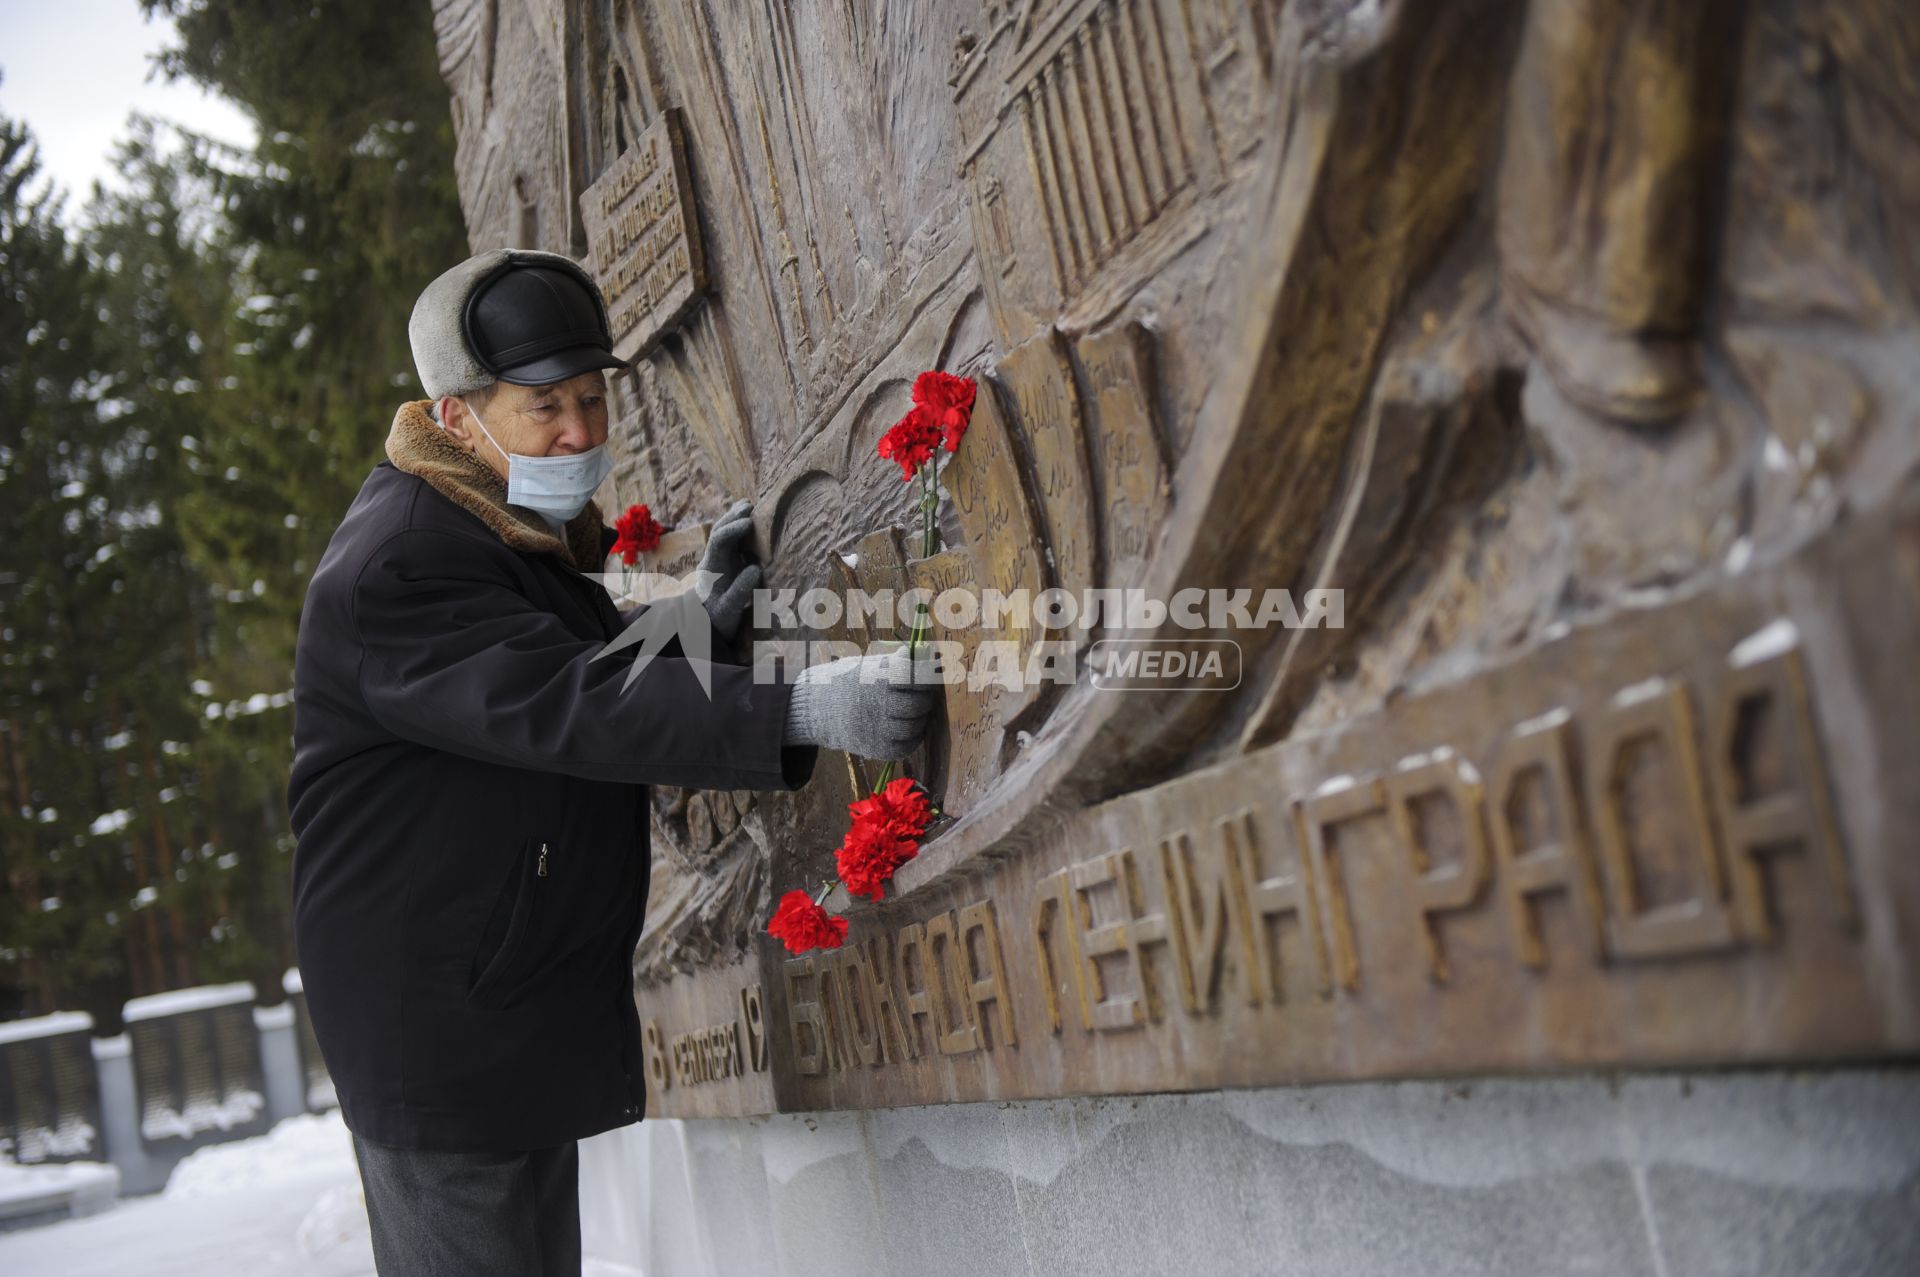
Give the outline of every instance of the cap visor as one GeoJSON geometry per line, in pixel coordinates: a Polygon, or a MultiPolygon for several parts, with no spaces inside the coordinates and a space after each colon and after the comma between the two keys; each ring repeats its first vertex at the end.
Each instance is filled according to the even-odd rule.
{"type": "Polygon", "coordinates": [[[533,386],[554,384],[588,371],[600,369],[631,369],[631,364],[596,346],[580,346],[552,353],[527,362],[499,370],[496,374],[499,380],[514,384],[533,386]]]}

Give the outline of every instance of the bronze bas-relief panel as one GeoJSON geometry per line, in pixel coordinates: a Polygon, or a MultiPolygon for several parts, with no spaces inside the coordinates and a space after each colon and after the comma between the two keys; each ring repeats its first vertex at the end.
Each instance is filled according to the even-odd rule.
{"type": "MultiPolygon", "coordinates": [[[[1920,518],[1909,513],[1894,536],[1886,519],[1831,537],[1796,564],[1741,579],[1717,593],[1581,629],[1522,658],[1328,732],[1288,741],[1086,810],[1056,834],[974,876],[857,914],[845,947],[791,958],[769,941],[759,951],[773,1099],[782,1111],[1570,1067],[1872,1058],[1920,1050],[1920,1009],[1910,982],[1920,930],[1911,865],[1894,853],[1920,836],[1920,809],[1843,764],[1858,739],[1920,759],[1915,691],[1861,700],[1887,672],[1888,648],[1860,646],[1834,618],[1878,598],[1881,626],[1920,636],[1920,598],[1898,565],[1920,556],[1920,518]],[[1872,544],[1898,544],[1897,556],[1862,556],[1872,544]]],[[[720,1012],[740,973],[688,977],[639,995],[650,1043],[710,1027],[687,1016],[720,1012]]],[[[670,1087],[650,1095],[654,1115],[710,1114],[721,1100],[670,1087]]]]}
{"type": "MultiPolygon", "coordinates": [[[[760,931],[797,858],[827,854],[817,827],[767,818],[781,796],[655,795],[655,915],[638,964],[656,1112],[697,1114],[1609,1064],[1734,1063],[1911,1054],[1920,869],[1904,863],[1920,814],[1896,779],[1912,772],[1915,544],[1884,513],[1912,485],[1913,219],[1913,6],[1893,0],[1751,5],[1743,34],[1703,41],[1714,6],[1599,0],[1312,6],[1161,0],[925,7],[910,50],[875,38],[897,20],[874,6],[774,5],[723,24],[679,0],[537,34],[515,8],[487,20],[441,27],[475,247],[517,242],[586,255],[606,285],[625,354],[653,343],[615,432],[655,513],[687,528],[739,495],[776,509],[787,484],[872,459],[863,392],[934,364],[981,378],[972,436],[947,472],[948,547],[930,559],[877,508],[829,544],[793,538],[840,585],[1343,587],[1348,630],[1245,633],[1244,688],[1147,697],[1078,687],[1040,697],[955,688],[924,769],[954,820],[854,923],[847,949],[792,962],[760,931]],[[626,69],[605,145],[577,109],[609,55],[626,69]],[[671,190],[641,153],[671,119],[687,127],[671,190]],[[1862,521],[1849,551],[1808,548],[1841,519],[1862,521]]],[[[807,796],[835,808],[860,778],[835,757],[807,796]]],[[[761,544],[773,580],[809,579],[779,545],[761,544]]]]}

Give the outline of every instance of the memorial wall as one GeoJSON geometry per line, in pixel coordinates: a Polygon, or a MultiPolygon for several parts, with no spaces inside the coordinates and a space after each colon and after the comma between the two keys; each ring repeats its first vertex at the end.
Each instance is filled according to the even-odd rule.
{"type": "MultiPolygon", "coordinates": [[[[795,793],[653,791],[653,879],[635,973],[652,1117],[700,1117],[1580,1069],[1894,1062],[1920,1043],[1920,67],[1920,11],[1906,0],[1015,0],[602,0],[435,0],[471,243],[569,252],[599,278],[631,376],[614,379],[616,469],[602,509],[644,502],[672,530],[637,569],[682,574],[730,499],[749,496],[771,593],[963,587],[1142,601],[1013,638],[1018,653],[1069,636],[1070,682],[949,684],[930,746],[908,762],[944,815],[878,904],[855,902],[845,945],[794,957],[765,928],[782,891],[819,883],[876,765],[827,754],[795,793]],[[940,551],[920,555],[915,490],[874,449],[929,367],[978,380],[972,426],[941,474],[940,551]],[[1227,678],[1116,685],[1094,668],[1100,642],[1232,649],[1227,678]],[[1276,622],[1261,601],[1281,589],[1299,606],[1276,622]]],[[[750,638],[905,639],[895,616],[790,617],[779,608],[750,638]]],[[[935,622],[935,636],[973,652],[984,626],[935,622]]]]}

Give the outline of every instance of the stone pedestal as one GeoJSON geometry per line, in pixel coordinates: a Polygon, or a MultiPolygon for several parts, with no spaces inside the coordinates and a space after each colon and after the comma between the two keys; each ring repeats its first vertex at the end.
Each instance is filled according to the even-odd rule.
{"type": "Polygon", "coordinates": [[[582,1144],[583,1232],[590,1257],[633,1270],[699,1277],[776,1270],[794,1276],[894,1272],[956,1277],[1184,1272],[1413,1277],[1524,1277],[1585,1271],[1619,1277],[1802,1277],[1811,1273],[1901,1273],[1920,1267],[1920,1076],[1909,1070],[1822,1073],[1674,1074],[1367,1084],[1005,1104],[970,1104],[737,1120],[650,1121],[582,1144]]]}

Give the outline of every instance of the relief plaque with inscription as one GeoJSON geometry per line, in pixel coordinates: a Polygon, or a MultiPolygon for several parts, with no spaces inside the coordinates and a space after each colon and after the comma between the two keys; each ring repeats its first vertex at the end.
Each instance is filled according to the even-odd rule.
{"type": "Polygon", "coordinates": [[[625,359],[646,353],[664,335],[676,327],[707,289],[706,267],[684,153],[684,131],[677,111],[664,111],[581,197],[580,206],[592,250],[591,266],[607,304],[616,354],[625,359]]]}
{"type": "MultiPolygon", "coordinates": [[[[615,379],[613,510],[644,500],[678,534],[636,569],[685,569],[705,521],[749,496],[770,591],[984,588],[1105,596],[1097,620],[1059,629],[936,624],[963,651],[1081,641],[1068,684],[948,686],[936,740],[908,762],[948,817],[835,949],[792,956],[763,929],[781,891],[830,876],[847,806],[878,766],[826,755],[803,790],[746,795],[654,789],[649,919],[633,961],[652,1116],[695,1116],[1548,1070],[1891,1061],[1920,1048],[1920,741],[1920,251],[1919,9],[1900,0],[1756,0],[1734,13],[1675,0],[1467,0],[1446,4],[1097,0],[736,6],[723,22],[688,0],[547,21],[537,5],[437,5],[474,248],[522,242],[574,255],[599,278],[632,376],[615,379]],[[970,433],[941,471],[939,553],[921,556],[916,491],[874,449],[926,367],[979,383],[970,433]],[[1115,641],[1232,649],[1233,679],[1097,684],[1086,644],[1115,641]]],[[[837,617],[747,638],[904,638],[897,618],[837,617]]]]}

